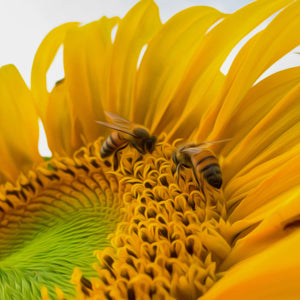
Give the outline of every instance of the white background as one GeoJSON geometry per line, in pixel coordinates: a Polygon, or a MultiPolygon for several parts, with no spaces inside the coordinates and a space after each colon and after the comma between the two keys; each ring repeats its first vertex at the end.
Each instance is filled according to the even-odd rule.
{"type": "MultiPolygon", "coordinates": [[[[0,0],[0,32],[1,36],[0,57],[0,66],[11,63],[17,67],[27,84],[29,85],[31,68],[35,53],[39,45],[47,33],[55,27],[63,23],[71,21],[78,21],[82,23],[87,23],[98,19],[105,14],[107,17],[118,16],[123,17],[130,8],[139,1],[137,0],[0,0]]],[[[231,12],[252,1],[246,0],[205,0],[157,0],[156,2],[160,9],[160,14],[163,21],[165,21],[177,12],[187,7],[198,5],[208,5],[213,6],[222,11],[227,12],[231,12]]],[[[56,72],[62,72],[62,70],[54,70],[53,76],[60,78],[56,72]]]]}

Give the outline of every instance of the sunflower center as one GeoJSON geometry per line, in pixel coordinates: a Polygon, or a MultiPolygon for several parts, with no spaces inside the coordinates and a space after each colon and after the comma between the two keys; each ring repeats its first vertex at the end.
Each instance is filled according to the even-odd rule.
{"type": "Polygon", "coordinates": [[[66,297],[71,298],[76,295],[74,287],[70,282],[74,268],[79,267],[84,275],[88,277],[96,276],[98,272],[91,266],[98,261],[92,252],[110,246],[108,235],[115,231],[117,223],[121,220],[119,197],[114,187],[116,179],[114,177],[104,176],[104,172],[108,167],[96,159],[91,151],[86,149],[78,152],[75,160],[56,160],[50,161],[50,165],[42,167],[27,178],[21,178],[18,187],[6,186],[1,196],[0,259],[0,299],[41,299],[41,287],[45,286],[51,299],[56,297],[55,287],[59,287],[66,297]]]}
{"type": "Polygon", "coordinates": [[[231,249],[222,232],[222,224],[226,218],[226,209],[222,191],[214,188],[202,180],[203,184],[199,186],[200,181],[194,176],[199,176],[186,164],[177,175],[178,170],[172,159],[175,147],[167,143],[158,144],[152,154],[141,155],[134,147],[126,146],[118,155],[118,168],[115,172],[110,157],[104,161],[100,157],[101,142],[97,141],[86,148],[83,148],[76,152],[73,158],[56,158],[39,168],[27,178],[21,177],[17,187],[6,186],[1,196],[0,261],[0,295],[17,299],[39,299],[41,295],[41,288],[45,286],[49,297],[55,297],[58,287],[64,296],[69,298],[75,296],[75,290],[84,297],[88,295],[112,298],[135,298],[142,299],[145,295],[161,297],[170,295],[177,299],[185,297],[194,299],[204,294],[218,278],[217,268],[231,249]]]}
{"type": "MultiPolygon", "coordinates": [[[[120,167],[115,174],[119,179],[120,185],[126,186],[125,192],[122,199],[126,208],[125,219],[118,227],[112,238],[112,247],[97,252],[101,267],[98,272],[100,278],[89,293],[103,297],[139,299],[150,297],[167,297],[195,299],[205,293],[214,283],[218,279],[217,268],[232,248],[224,237],[221,224],[226,217],[226,208],[222,191],[214,188],[205,183],[200,187],[191,169],[183,167],[177,180],[176,167],[172,159],[175,147],[164,142],[161,146],[157,146],[152,154],[141,155],[135,149],[128,147],[123,150],[120,156],[120,167]]],[[[83,286],[78,280],[77,285],[83,286]]]]}

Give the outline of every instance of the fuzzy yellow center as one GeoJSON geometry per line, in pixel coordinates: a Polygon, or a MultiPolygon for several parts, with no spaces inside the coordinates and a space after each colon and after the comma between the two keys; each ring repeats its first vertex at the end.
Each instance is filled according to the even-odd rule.
{"type": "Polygon", "coordinates": [[[21,177],[18,185],[14,187],[8,184],[1,195],[0,206],[1,213],[0,232],[1,236],[0,245],[0,299],[41,299],[41,287],[46,287],[51,300],[56,295],[55,288],[59,287],[66,297],[71,298],[76,295],[74,287],[70,282],[74,267],[79,267],[85,276],[89,277],[98,275],[92,265],[98,261],[92,252],[110,246],[109,234],[115,231],[117,225],[121,218],[121,209],[115,176],[105,175],[104,172],[109,168],[102,162],[97,160],[93,154],[93,149],[84,149],[77,153],[74,159],[54,159],[30,174],[28,178],[21,177]]]}
{"type": "MultiPolygon", "coordinates": [[[[124,192],[122,199],[126,213],[123,221],[113,235],[111,247],[96,252],[100,263],[98,271],[99,278],[93,280],[93,288],[88,291],[90,296],[97,295],[110,298],[148,299],[155,296],[160,297],[167,296],[176,299],[186,298],[195,299],[205,293],[219,277],[217,270],[218,266],[227,255],[231,248],[222,231],[222,225],[226,217],[226,208],[222,190],[217,190],[204,183],[203,188],[199,187],[191,169],[182,169],[178,181],[176,171],[176,167],[171,157],[176,147],[163,142],[152,154],[142,155],[130,147],[124,149],[120,158],[120,168],[114,173],[119,180],[119,186],[124,192]]],[[[77,284],[77,290],[85,289],[78,275],[77,284]]]]}
{"type": "Polygon", "coordinates": [[[54,159],[27,178],[21,178],[19,187],[9,187],[4,191],[1,207],[2,215],[1,232],[1,293],[18,299],[22,299],[18,285],[28,297],[40,297],[42,288],[44,298],[60,293],[66,297],[72,298],[78,293],[83,297],[97,295],[101,297],[146,299],[155,295],[161,297],[169,295],[175,299],[183,298],[194,299],[204,294],[219,277],[217,268],[231,249],[223,231],[226,218],[226,207],[222,191],[214,188],[205,183],[200,188],[191,169],[182,167],[178,177],[172,157],[175,147],[167,143],[158,145],[152,154],[142,155],[129,145],[118,154],[119,168],[114,172],[111,157],[103,161],[100,157],[101,142],[97,141],[87,148],[83,148],[75,153],[73,159],[54,159]]]}

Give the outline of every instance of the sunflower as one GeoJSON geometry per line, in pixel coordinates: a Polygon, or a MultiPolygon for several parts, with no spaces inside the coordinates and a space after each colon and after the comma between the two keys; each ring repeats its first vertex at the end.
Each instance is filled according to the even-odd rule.
{"type": "Polygon", "coordinates": [[[197,6],[181,11],[164,24],[161,23],[157,6],[152,0],[141,0],[122,18],[103,18],[83,26],[78,23],[63,24],[50,32],[39,47],[33,63],[30,90],[26,85],[15,67],[11,65],[0,68],[1,123],[0,252],[0,299],[204,299],[299,299],[300,246],[300,207],[300,67],[289,68],[258,81],[261,75],[275,62],[298,46],[300,41],[300,2],[288,0],[258,0],[231,14],[224,14],[210,7],[197,6]],[[96,124],[96,120],[108,123],[107,112],[116,114],[157,137],[154,151],[142,151],[141,140],[121,132],[126,147],[103,159],[100,154],[103,145],[113,145],[112,129],[96,124]],[[46,82],[46,74],[58,50],[63,44],[65,77],[48,93],[46,82]],[[219,71],[235,44],[271,16],[268,26],[253,36],[239,51],[226,76],[219,71]],[[211,157],[222,172],[222,187],[211,185],[197,165],[202,163],[198,156],[211,157]],[[46,160],[37,153],[39,117],[43,122],[53,157],[46,160]],[[175,159],[178,152],[188,158],[190,166],[175,159]],[[193,152],[179,150],[193,143],[193,152]]]}

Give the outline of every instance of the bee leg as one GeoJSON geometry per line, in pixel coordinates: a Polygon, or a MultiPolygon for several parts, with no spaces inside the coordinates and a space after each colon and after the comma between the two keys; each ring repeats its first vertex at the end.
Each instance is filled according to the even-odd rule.
{"type": "Polygon", "coordinates": [[[118,167],[118,157],[117,156],[118,150],[116,151],[115,152],[113,156],[113,167],[114,171],[116,171],[118,167]]]}
{"type": "Polygon", "coordinates": [[[125,146],[122,147],[117,149],[114,153],[113,158],[113,168],[115,172],[117,170],[119,165],[118,160],[118,155],[119,151],[123,150],[127,145],[126,143],[125,146]]]}
{"type": "Polygon", "coordinates": [[[181,164],[179,162],[176,167],[177,182],[177,185],[179,185],[179,176],[181,164]]]}
{"type": "Polygon", "coordinates": [[[199,187],[199,188],[203,194],[204,196],[204,198],[206,198],[205,191],[204,193],[203,185],[201,184],[196,172],[195,168],[193,166],[192,171],[193,169],[193,174],[195,178],[195,180],[196,180],[199,187]]]}
{"type": "Polygon", "coordinates": [[[143,155],[145,154],[145,151],[144,151],[140,149],[133,143],[130,144],[137,150],[137,151],[143,155]]]}
{"type": "Polygon", "coordinates": [[[199,187],[200,189],[202,185],[201,184],[196,173],[196,171],[194,167],[192,167],[193,173],[194,176],[197,183],[199,187]]]}

